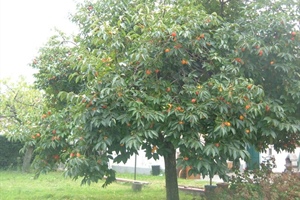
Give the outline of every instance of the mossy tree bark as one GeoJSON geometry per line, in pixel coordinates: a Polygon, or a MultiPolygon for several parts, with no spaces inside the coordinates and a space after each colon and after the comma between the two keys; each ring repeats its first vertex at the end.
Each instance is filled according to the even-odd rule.
{"type": "Polygon", "coordinates": [[[26,173],[30,171],[30,167],[33,154],[34,148],[33,146],[28,146],[27,148],[23,159],[22,172],[25,172],[26,173]]]}

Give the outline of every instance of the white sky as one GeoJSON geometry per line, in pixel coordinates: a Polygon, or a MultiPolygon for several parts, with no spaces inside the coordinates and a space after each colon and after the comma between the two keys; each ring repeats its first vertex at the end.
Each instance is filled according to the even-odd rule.
{"type": "Polygon", "coordinates": [[[20,75],[25,76],[29,82],[33,82],[33,78],[32,75],[34,71],[29,65],[36,56],[40,47],[42,47],[53,33],[54,28],[57,28],[69,34],[75,31],[75,26],[69,19],[69,14],[75,12],[76,6],[76,2],[73,0],[0,0],[0,79],[11,77],[11,80],[16,81],[20,75]]]}

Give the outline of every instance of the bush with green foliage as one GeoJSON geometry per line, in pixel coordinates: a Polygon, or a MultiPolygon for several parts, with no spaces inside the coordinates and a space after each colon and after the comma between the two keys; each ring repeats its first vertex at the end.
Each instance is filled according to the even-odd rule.
{"type": "Polygon", "coordinates": [[[19,152],[19,150],[24,146],[19,142],[11,142],[7,140],[8,139],[3,136],[0,136],[0,153],[1,151],[0,158],[0,169],[4,169],[15,168],[19,166],[21,162],[21,156],[19,152]]]}
{"type": "Polygon", "coordinates": [[[259,200],[276,200],[278,199],[283,200],[296,199],[300,199],[300,194],[299,190],[300,186],[300,173],[292,173],[288,172],[284,173],[273,173],[272,170],[275,166],[275,160],[271,160],[265,164],[261,164],[260,169],[250,170],[243,173],[236,171],[236,173],[230,180],[230,185],[229,189],[225,189],[220,188],[216,189],[216,193],[214,195],[214,199],[220,199],[224,200],[228,199],[259,200]]]}

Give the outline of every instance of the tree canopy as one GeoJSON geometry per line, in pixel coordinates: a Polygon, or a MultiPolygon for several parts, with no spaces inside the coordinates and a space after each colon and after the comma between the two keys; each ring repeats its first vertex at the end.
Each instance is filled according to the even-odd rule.
{"type": "Polygon", "coordinates": [[[206,7],[197,1],[155,1],[147,2],[138,0],[117,2],[106,0],[79,4],[77,12],[72,19],[79,27],[79,34],[67,39],[61,34],[51,39],[48,45],[41,49],[40,54],[33,63],[33,67],[40,70],[36,77],[38,87],[62,102],[57,112],[44,120],[42,129],[44,137],[39,140],[35,165],[41,169],[49,169],[56,162],[66,162],[66,174],[74,178],[83,177],[83,183],[89,183],[107,176],[106,185],[115,179],[115,172],[108,167],[109,158],[116,162],[124,162],[141,148],[146,151],[147,158],[163,156],[165,160],[167,199],[178,199],[176,165],[193,166],[189,173],[200,173],[204,176],[217,174],[226,179],[226,161],[240,158],[248,160],[249,156],[246,147],[253,144],[261,152],[271,144],[277,151],[284,150],[292,151],[299,143],[299,106],[300,100],[299,63],[299,8],[296,1],[282,2],[276,1],[262,4],[258,1],[239,4],[239,12],[231,12],[229,8],[227,12],[235,17],[223,18],[216,13],[207,13],[211,8],[206,7]],[[175,150],[180,150],[180,156],[175,160],[175,150]],[[118,153],[116,157],[112,156],[114,152],[118,153]]]}

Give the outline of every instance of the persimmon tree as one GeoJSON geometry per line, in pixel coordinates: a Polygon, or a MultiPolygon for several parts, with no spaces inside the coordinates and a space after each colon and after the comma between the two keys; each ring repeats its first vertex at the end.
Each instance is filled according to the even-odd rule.
{"type": "Polygon", "coordinates": [[[38,123],[42,116],[44,106],[42,93],[38,90],[34,89],[32,85],[30,85],[21,77],[19,82],[15,83],[9,80],[0,80],[0,127],[1,131],[9,140],[14,141],[21,141],[24,145],[22,151],[24,154],[22,171],[26,172],[29,171],[30,164],[32,160],[33,151],[37,140],[39,140],[41,136],[39,129],[38,123]]]}
{"type": "Polygon", "coordinates": [[[69,80],[69,76],[75,72],[80,73],[75,68],[71,67],[71,63],[78,61],[80,61],[81,57],[76,57],[76,44],[67,36],[63,33],[61,31],[57,30],[55,35],[54,35],[49,39],[48,43],[39,50],[40,55],[32,61],[31,66],[39,70],[39,73],[34,75],[36,80],[35,85],[37,89],[45,91],[44,98],[48,106],[56,110],[64,109],[66,102],[58,98],[58,93],[61,91],[78,93],[83,86],[81,82],[74,79],[69,80]]]}
{"type": "MultiPolygon", "coordinates": [[[[55,141],[52,133],[40,140],[37,159],[34,165],[40,169],[49,169],[57,162],[65,162],[67,171],[66,175],[76,178],[83,177],[83,183],[89,183],[107,176],[105,186],[115,179],[115,172],[108,167],[109,158],[116,162],[126,162],[130,156],[142,149],[146,151],[146,157],[157,159],[160,154],[165,160],[166,193],[167,199],[179,199],[176,169],[176,165],[192,167],[189,173],[200,173],[204,176],[217,174],[226,180],[226,161],[240,158],[248,160],[249,155],[245,148],[249,145],[254,145],[262,152],[270,143],[279,151],[283,149],[291,151],[299,144],[299,105],[300,101],[299,84],[299,9],[293,4],[286,4],[275,1],[269,4],[248,3],[246,8],[241,8],[239,17],[232,22],[227,22],[215,13],[208,14],[203,6],[196,1],[149,2],[139,1],[124,1],[117,3],[108,0],[94,3],[88,2],[78,6],[78,12],[73,16],[73,20],[81,30],[74,38],[75,45],[71,47],[65,44],[64,48],[72,53],[63,57],[63,62],[56,62],[57,69],[55,73],[59,73],[59,69],[64,70],[63,63],[67,62],[71,70],[67,76],[73,85],[78,83],[79,90],[70,91],[58,90],[58,97],[67,102],[64,109],[43,122],[44,127],[58,126],[60,131],[55,131],[55,141]],[[181,152],[176,161],[176,149],[181,152]],[[54,151],[56,156],[51,156],[54,151]],[[112,156],[115,151],[117,156],[112,156]]],[[[57,49],[54,45],[51,51],[42,51],[35,66],[39,69],[47,68],[51,62],[46,57],[53,55],[57,49]]],[[[47,72],[40,70],[38,77],[39,86],[43,81],[43,77],[47,72]]]]}
{"type": "Polygon", "coordinates": [[[216,13],[223,18],[230,21],[234,21],[236,18],[240,17],[240,9],[246,5],[249,1],[241,0],[198,0],[198,2],[204,6],[207,13],[211,13],[215,12],[216,13]]]}

